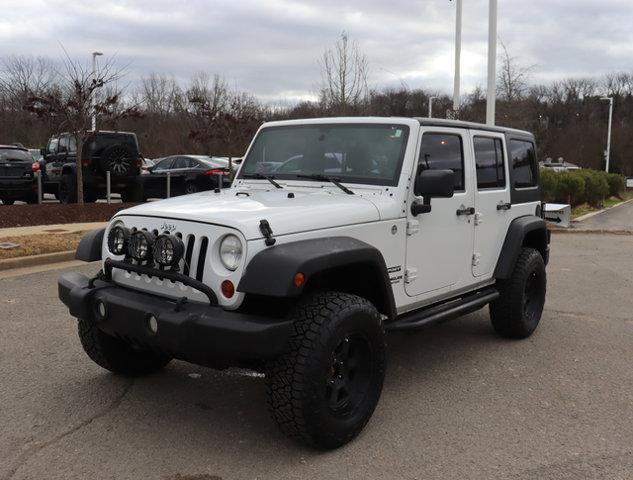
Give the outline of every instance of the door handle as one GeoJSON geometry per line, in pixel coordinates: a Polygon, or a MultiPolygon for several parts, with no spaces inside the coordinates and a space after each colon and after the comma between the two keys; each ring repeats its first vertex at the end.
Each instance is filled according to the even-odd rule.
{"type": "Polygon", "coordinates": [[[474,215],[475,213],[475,209],[474,207],[470,207],[468,208],[462,207],[456,211],[457,216],[463,216],[474,215]]]}
{"type": "Polygon", "coordinates": [[[497,206],[497,210],[499,211],[504,210],[510,210],[512,206],[511,203],[499,203],[497,206]]]}

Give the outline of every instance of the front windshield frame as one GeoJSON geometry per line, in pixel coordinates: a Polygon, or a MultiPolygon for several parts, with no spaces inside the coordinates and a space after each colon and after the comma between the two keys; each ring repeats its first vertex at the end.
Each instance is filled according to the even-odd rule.
{"type": "MultiPolygon", "coordinates": [[[[257,173],[246,170],[256,149],[258,141],[265,132],[276,130],[312,129],[358,128],[395,129],[402,130],[400,150],[397,155],[395,167],[391,178],[384,177],[355,176],[339,173],[329,174],[325,171],[317,174],[334,178],[345,184],[387,186],[392,187],[398,185],[408,145],[410,134],[410,125],[394,122],[369,123],[361,122],[352,123],[312,123],[289,125],[277,125],[263,128],[259,131],[242,163],[237,179],[244,180],[253,180],[247,176],[257,173]]],[[[306,174],[310,175],[315,172],[286,173],[273,171],[259,172],[270,176],[278,180],[287,181],[317,182],[321,180],[312,180],[308,178],[301,178],[300,175],[306,174]]],[[[289,161],[294,157],[289,157],[285,162],[289,161]]],[[[326,160],[329,152],[325,152],[326,160]]]]}

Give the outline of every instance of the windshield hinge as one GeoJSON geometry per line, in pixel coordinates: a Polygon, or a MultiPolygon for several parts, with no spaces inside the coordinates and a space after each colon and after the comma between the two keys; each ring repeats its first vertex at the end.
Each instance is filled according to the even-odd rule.
{"type": "Polygon", "coordinates": [[[407,223],[406,232],[408,236],[411,236],[419,232],[419,221],[415,220],[408,220],[407,223]]]}
{"type": "Polygon", "coordinates": [[[405,283],[409,284],[416,280],[418,269],[413,267],[409,267],[405,269],[405,283]]]}
{"type": "Polygon", "coordinates": [[[277,240],[273,236],[273,232],[267,220],[264,219],[260,221],[259,228],[262,234],[265,238],[265,242],[266,246],[271,246],[275,244],[277,240]]]}

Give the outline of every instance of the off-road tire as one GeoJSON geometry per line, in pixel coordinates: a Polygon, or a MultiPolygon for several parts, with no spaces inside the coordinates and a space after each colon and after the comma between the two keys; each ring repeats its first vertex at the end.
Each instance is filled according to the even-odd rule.
{"type": "Polygon", "coordinates": [[[98,365],[114,373],[126,376],[140,376],[155,372],[168,364],[172,358],[149,351],[134,348],[124,342],[101,331],[92,320],[78,319],[78,326],[79,337],[83,348],[87,355],[98,365]]]}
{"type": "Polygon", "coordinates": [[[316,448],[329,449],[340,447],[355,438],[367,424],[380,398],[386,368],[386,351],[384,333],[380,315],[376,309],[369,301],[354,295],[336,292],[314,293],[296,306],[290,316],[293,320],[294,330],[287,353],[268,363],[266,367],[266,387],[268,404],[272,417],[283,433],[316,448]],[[347,400],[342,389],[343,384],[348,385],[347,400]]]}
{"type": "Polygon", "coordinates": [[[57,198],[58,196],[60,203],[66,204],[77,203],[77,181],[75,175],[66,174],[61,176],[59,186],[57,198]]]}
{"type": "Polygon", "coordinates": [[[113,144],[104,149],[99,158],[99,167],[103,173],[110,171],[111,177],[114,178],[124,178],[133,175],[135,170],[135,155],[132,149],[123,144],[113,144]]]}
{"type": "Polygon", "coordinates": [[[184,195],[196,193],[200,190],[199,189],[196,183],[192,181],[188,181],[185,183],[184,190],[184,195]]]}
{"type": "Polygon", "coordinates": [[[494,330],[501,336],[506,338],[521,339],[529,337],[535,330],[539,324],[545,301],[546,287],[546,277],[545,264],[540,252],[532,248],[523,248],[517,260],[511,277],[506,280],[499,281],[497,285],[501,296],[490,304],[490,317],[494,330]]]}
{"type": "Polygon", "coordinates": [[[2,204],[5,205],[13,205],[15,202],[15,200],[13,199],[2,199],[2,204]]]}

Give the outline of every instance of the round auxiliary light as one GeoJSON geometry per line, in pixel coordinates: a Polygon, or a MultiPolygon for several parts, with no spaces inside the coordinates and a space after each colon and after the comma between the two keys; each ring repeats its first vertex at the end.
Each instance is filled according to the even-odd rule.
{"type": "Polygon", "coordinates": [[[153,252],[155,261],[159,264],[166,267],[176,267],[183,256],[184,250],[184,245],[181,239],[176,236],[169,234],[160,234],[157,238],[154,244],[153,252]]]}
{"type": "Polygon", "coordinates": [[[131,257],[138,261],[146,261],[151,259],[152,250],[155,240],[155,235],[152,233],[145,230],[139,230],[131,234],[129,241],[129,245],[128,250],[131,257]]]}
{"type": "Polygon", "coordinates": [[[225,236],[220,245],[219,250],[220,259],[223,264],[228,270],[235,271],[238,267],[242,257],[243,251],[242,244],[238,237],[230,233],[229,235],[225,236]]]}
{"type": "Polygon", "coordinates": [[[97,300],[96,304],[95,305],[95,310],[99,319],[101,320],[105,319],[105,318],[107,314],[107,310],[105,304],[102,300],[97,300]]]}
{"type": "Polygon", "coordinates": [[[108,236],[107,243],[109,251],[115,255],[122,255],[126,254],[130,233],[128,229],[121,225],[117,225],[110,230],[108,236]]]}

